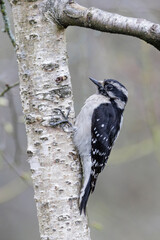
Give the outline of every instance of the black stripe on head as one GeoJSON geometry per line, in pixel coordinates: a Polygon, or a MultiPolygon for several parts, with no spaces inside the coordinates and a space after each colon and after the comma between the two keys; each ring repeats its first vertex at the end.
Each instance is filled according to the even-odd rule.
{"type": "Polygon", "coordinates": [[[115,92],[116,90],[116,97],[117,97],[122,101],[126,103],[128,99],[128,97],[120,90],[116,89],[115,92]]]}
{"type": "Polygon", "coordinates": [[[106,84],[111,83],[109,84],[114,84],[114,83],[119,85],[123,88],[127,90],[124,85],[119,82],[119,81],[112,79],[104,79],[104,87],[105,85],[106,84]]]}
{"type": "Polygon", "coordinates": [[[110,79],[106,79],[108,80],[104,80],[104,88],[108,95],[111,99],[115,99],[117,98],[124,102],[125,103],[127,102],[128,98],[128,92],[126,88],[121,83],[116,80],[110,79]]]}

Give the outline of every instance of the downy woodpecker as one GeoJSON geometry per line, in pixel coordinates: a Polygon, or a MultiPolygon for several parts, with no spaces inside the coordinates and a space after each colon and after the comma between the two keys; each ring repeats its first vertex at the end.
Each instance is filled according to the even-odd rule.
{"type": "Polygon", "coordinates": [[[83,210],[86,214],[86,207],[89,196],[94,190],[99,173],[103,170],[107,161],[114,143],[120,131],[123,119],[123,112],[128,99],[128,93],[126,88],[122,84],[115,80],[111,79],[104,80],[103,83],[101,83],[91,77],[90,80],[98,87],[98,92],[87,99],[79,114],[76,119],[74,135],[74,142],[79,152],[82,164],[83,170],[83,185],[81,190],[79,203],[80,205],[80,214],[83,210]]]}

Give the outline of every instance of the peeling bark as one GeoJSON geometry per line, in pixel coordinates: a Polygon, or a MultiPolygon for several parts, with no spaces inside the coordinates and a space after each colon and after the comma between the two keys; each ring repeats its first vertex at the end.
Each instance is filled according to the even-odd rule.
{"type": "Polygon", "coordinates": [[[67,240],[90,240],[90,234],[87,219],[84,215],[80,216],[78,206],[78,201],[81,178],[80,163],[72,141],[72,133],[63,131],[60,127],[55,128],[51,128],[49,124],[50,120],[57,122],[62,117],[56,109],[59,108],[66,113],[71,107],[70,120],[72,124],[75,116],[73,106],[71,79],[68,68],[68,61],[66,49],[65,29],[59,26],[52,21],[52,17],[49,13],[47,2],[43,1],[22,1],[12,0],[12,7],[15,30],[16,42],[16,49],[18,62],[20,83],[20,93],[25,120],[28,143],[28,150],[27,150],[32,176],[35,194],[34,198],[36,202],[40,233],[41,240],[59,240],[63,239],[67,240]]]}

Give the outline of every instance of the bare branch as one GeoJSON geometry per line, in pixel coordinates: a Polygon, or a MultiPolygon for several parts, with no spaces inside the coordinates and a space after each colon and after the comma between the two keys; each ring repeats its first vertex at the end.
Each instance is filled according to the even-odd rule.
{"type": "Polygon", "coordinates": [[[13,46],[14,48],[16,45],[15,40],[11,30],[9,20],[7,16],[7,13],[5,3],[3,0],[0,0],[0,8],[2,15],[4,23],[4,32],[8,32],[7,33],[10,39],[13,46]]]}
{"type": "Polygon", "coordinates": [[[0,93],[0,97],[3,97],[5,93],[9,91],[10,89],[19,85],[19,82],[17,82],[12,85],[10,85],[6,84],[6,88],[0,93]]]}
{"type": "Polygon", "coordinates": [[[2,154],[3,159],[9,166],[16,174],[26,185],[31,186],[32,185],[30,180],[29,182],[28,176],[27,178],[26,173],[22,172],[24,173],[20,173],[16,167],[11,163],[10,163],[6,157],[2,154]]]}
{"type": "MultiPolygon", "coordinates": [[[[144,19],[134,18],[122,16],[114,13],[111,13],[94,8],[86,8],[77,4],[70,0],[67,4],[63,5],[63,9],[60,9],[58,16],[53,13],[56,18],[57,16],[59,23],[65,27],[72,26],[77,26],[89,28],[105,32],[128,35],[133,36],[139,38],[152,45],[160,51],[160,24],[153,23],[144,19]]],[[[55,12],[55,7],[54,10],[55,12]]]]}

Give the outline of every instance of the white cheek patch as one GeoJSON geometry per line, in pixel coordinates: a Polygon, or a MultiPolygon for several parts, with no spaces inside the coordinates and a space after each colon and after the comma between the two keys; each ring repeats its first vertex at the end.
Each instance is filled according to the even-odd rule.
{"type": "Polygon", "coordinates": [[[110,83],[114,86],[119,90],[122,91],[125,96],[126,94],[127,99],[128,97],[128,91],[126,90],[127,89],[121,86],[117,83],[113,82],[110,83]]]}
{"type": "Polygon", "coordinates": [[[116,98],[116,96],[112,93],[114,92],[108,91],[107,92],[110,98],[116,98]]]}
{"type": "Polygon", "coordinates": [[[122,111],[125,107],[125,102],[124,102],[119,99],[114,100],[116,103],[118,108],[122,109],[122,111]]]}

